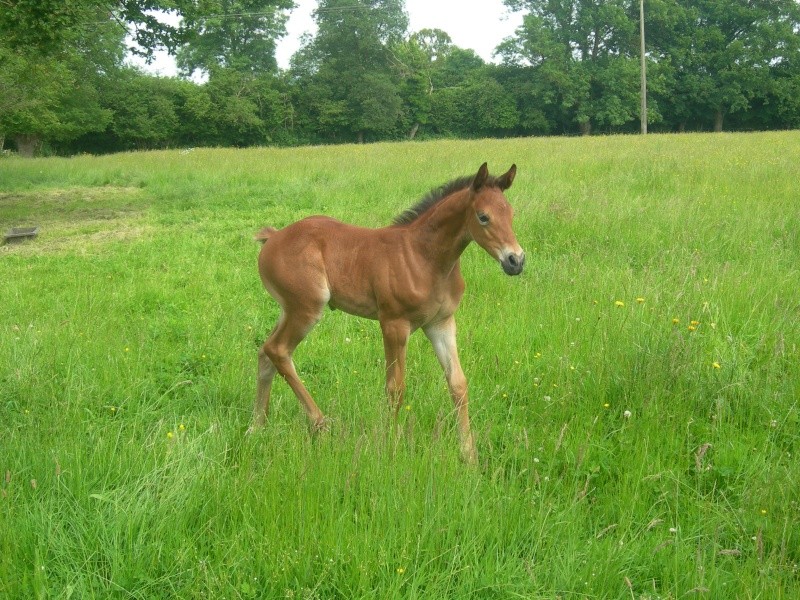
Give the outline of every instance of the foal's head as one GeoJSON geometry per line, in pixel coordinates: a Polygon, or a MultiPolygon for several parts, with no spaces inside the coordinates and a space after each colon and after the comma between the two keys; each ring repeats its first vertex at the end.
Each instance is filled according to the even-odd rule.
{"type": "Polygon", "coordinates": [[[472,182],[470,190],[472,197],[467,217],[467,225],[470,236],[480,246],[499,261],[505,273],[509,275],[517,275],[521,273],[524,265],[525,255],[516,238],[512,228],[513,209],[502,193],[512,185],[516,172],[516,166],[512,165],[508,172],[498,178],[489,178],[487,164],[483,163],[472,182]]]}

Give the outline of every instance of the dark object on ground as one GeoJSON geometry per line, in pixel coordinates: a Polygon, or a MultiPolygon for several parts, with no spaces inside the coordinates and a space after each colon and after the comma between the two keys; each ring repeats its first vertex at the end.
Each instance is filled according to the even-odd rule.
{"type": "Polygon", "coordinates": [[[12,228],[5,236],[5,243],[12,244],[22,242],[26,240],[35,238],[38,234],[39,227],[25,227],[21,228],[12,228]]]}

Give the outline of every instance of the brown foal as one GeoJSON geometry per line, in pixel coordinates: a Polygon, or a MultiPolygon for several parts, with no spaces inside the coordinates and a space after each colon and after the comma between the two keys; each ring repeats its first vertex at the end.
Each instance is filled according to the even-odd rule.
{"type": "Polygon", "coordinates": [[[517,170],[514,164],[502,177],[490,176],[485,162],[474,177],[457,179],[430,193],[427,197],[395,219],[394,224],[377,230],[352,226],[324,216],[312,216],[279,230],[264,228],[255,238],[264,243],[259,256],[259,272],[264,286],[282,308],[279,320],[258,354],[258,387],[251,430],[263,426],[267,414],[272,382],[277,371],[284,378],[298,398],[315,431],[326,427],[324,416],[298,376],[291,357],[295,349],[321,317],[325,306],[379,321],[383,335],[386,364],[386,392],[396,415],[403,401],[407,341],[411,333],[422,327],[442,365],[457,415],[462,459],[472,464],[478,459],[468,414],[467,383],[458,358],[454,316],[465,288],[459,265],[460,255],[472,240],[498,261],[506,274],[517,275],[523,270],[524,254],[512,230],[513,209],[502,193],[511,186],[517,170]]]}

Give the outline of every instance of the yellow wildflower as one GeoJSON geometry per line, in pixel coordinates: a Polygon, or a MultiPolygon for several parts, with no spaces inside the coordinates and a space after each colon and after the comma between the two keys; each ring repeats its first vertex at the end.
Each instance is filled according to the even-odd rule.
{"type": "Polygon", "coordinates": [[[624,307],[625,305],[623,301],[619,300],[615,301],[615,306],[620,307],[624,307]]]}

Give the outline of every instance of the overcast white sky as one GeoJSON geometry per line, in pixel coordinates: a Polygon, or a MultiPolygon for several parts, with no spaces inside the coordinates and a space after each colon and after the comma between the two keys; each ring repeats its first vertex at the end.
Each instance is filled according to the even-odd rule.
{"type": "MultiPolygon", "coordinates": [[[[409,16],[409,28],[412,32],[427,28],[436,28],[447,31],[456,46],[472,49],[486,61],[492,60],[492,54],[497,45],[505,38],[513,34],[522,21],[522,13],[510,13],[500,0],[405,0],[406,10],[409,16]]],[[[297,7],[292,11],[287,26],[287,35],[278,43],[276,57],[279,67],[288,68],[290,58],[299,47],[301,35],[306,32],[314,33],[315,27],[311,14],[317,4],[316,0],[295,0],[297,7]]],[[[152,65],[145,66],[146,70],[163,75],[171,76],[177,73],[173,59],[161,51],[152,65]]]]}

